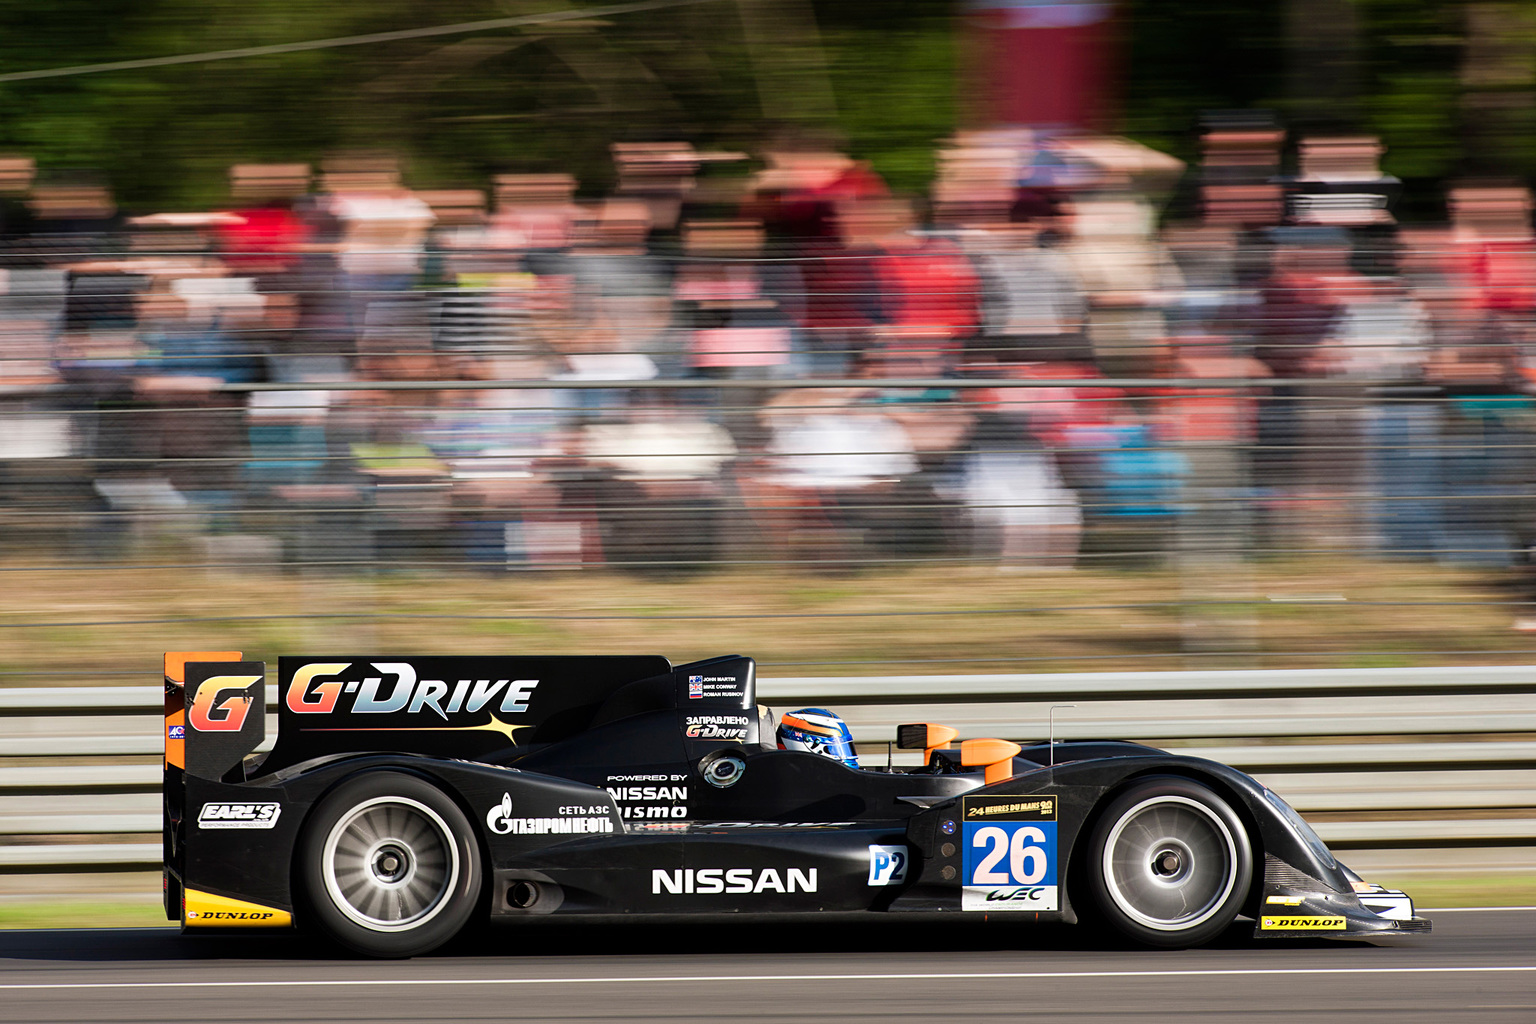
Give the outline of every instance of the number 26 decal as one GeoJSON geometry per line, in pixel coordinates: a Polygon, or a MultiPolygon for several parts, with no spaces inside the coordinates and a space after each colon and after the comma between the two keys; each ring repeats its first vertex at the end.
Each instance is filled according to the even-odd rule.
{"type": "Polygon", "coordinates": [[[1044,878],[1049,868],[1049,857],[1044,847],[1048,837],[1041,828],[1034,826],[1015,827],[1010,831],[998,826],[992,825],[977,829],[971,839],[971,847],[989,851],[976,865],[969,883],[973,885],[1032,885],[1044,878]],[[1008,871],[998,870],[1006,858],[1008,871]]]}

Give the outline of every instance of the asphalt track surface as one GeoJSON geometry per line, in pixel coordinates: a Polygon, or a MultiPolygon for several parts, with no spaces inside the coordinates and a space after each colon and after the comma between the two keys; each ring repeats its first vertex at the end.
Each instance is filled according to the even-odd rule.
{"type": "Polygon", "coordinates": [[[0,1020],[20,1022],[471,1021],[898,1022],[939,1020],[1112,1022],[1181,1021],[1536,1022],[1536,908],[1433,913],[1434,934],[1386,944],[1254,941],[1249,923],[1203,950],[1157,952],[1129,949],[1065,928],[1007,929],[971,922],[887,921],[872,925],[754,926],[744,921],[710,925],[592,927],[566,924],[484,932],[431,956],[391,962],[345,959],[323,944],[294,935],[182,937],[174,929],[0,932],[0,1020]]]}

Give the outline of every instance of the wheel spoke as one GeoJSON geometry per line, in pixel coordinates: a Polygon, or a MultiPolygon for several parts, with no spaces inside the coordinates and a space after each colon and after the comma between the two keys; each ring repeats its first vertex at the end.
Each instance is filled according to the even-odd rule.
{"type": "Polygon", "coordinates": [[[429,837],[435,838],[431,824],[419,815],[408,815],[402,823],[401,838],[404,842],[413,847],[419,847],[424,845],[423,840],[429,837]]]}
{"type": "Polygon", "coordinates": [[[324,875],[335,907],[354,922],[372,930],[395,931],[413,927],[436,915],[448,902],[457,868],[453,839],[445,822],[430,808],[406,797],[379,797],[338,821],[328,840],[324,875]]]}
{"type": "Polygon", "coordinates": [[[1193,927],[1210,918],[1222,907],[1236,882],[1235,841],[1228,827],[1209,807],[1184,797],[1168,795],[1151,797],[1128,810],[1112,827],[1103,852],[1103,876],[1111,899],[1130,919],[1155,930],[1173,931],[1193,927]]]}

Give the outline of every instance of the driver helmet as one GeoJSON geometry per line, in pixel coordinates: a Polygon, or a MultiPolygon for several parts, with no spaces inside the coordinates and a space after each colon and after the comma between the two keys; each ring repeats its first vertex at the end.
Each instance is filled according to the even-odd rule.
{"type": "Polygon", "coordinates": [[[850,768],[859,768],[859,762],[853,746],[852,734],[844,720],[835,714],[821,708],[807,708],[783,714],[777,730],[778,747],[782,749],[806,751],[819,754],[839,761],[850,768]]]}

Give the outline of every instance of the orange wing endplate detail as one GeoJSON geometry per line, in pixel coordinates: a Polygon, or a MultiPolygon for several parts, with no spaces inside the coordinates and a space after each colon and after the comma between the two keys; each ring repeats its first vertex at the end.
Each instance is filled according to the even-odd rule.
{"type": "Polygon", "coordinates": [[[241,661],[242,652],[184,652],[166,652],[164,656],[165,696],[164,708],[165,718],[165,744],[164,763],[166,767],[185,768],[185,750],[184,735],[186,726],[184,690],[186,664],[190,662],[204,662],[241,661]]]}

